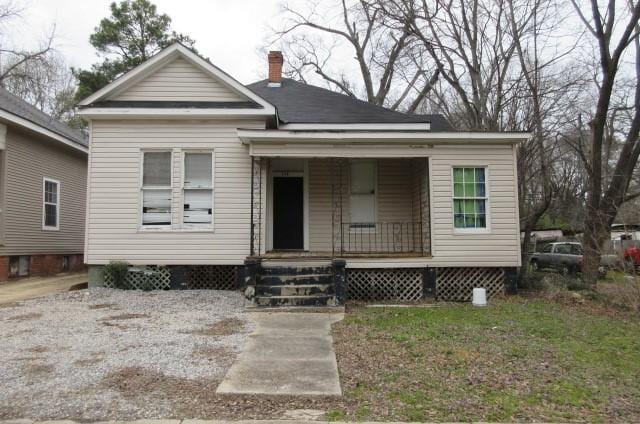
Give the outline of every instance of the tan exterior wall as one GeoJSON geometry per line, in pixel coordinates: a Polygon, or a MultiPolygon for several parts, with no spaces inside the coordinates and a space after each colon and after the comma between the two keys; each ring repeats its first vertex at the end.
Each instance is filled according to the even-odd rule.
{"type": "Polygon", "coordinates": [[[247,99],[234,92],[224,85],[183,59],[179,58],[162,67],[161,69],[129,88],[124,92],[114,96],[111,100],[133,101],[137,100],[152,101],[242,101],[247,99]]]}
{"type": "Polygon", "coordinates": [[[93,265],[105,264],[112,260],[125,260],[133,264],[241,264],[249,254],[251,161],[247,148],[236,136],[237,127],[264,128],[264,123],[252,121],[197,121],[187,120],[165,121],[129,121],[93,121],[91,134],[89,192],[90,203],[88,208],[86,262],[93,265]],[[180,149],[212,149],[214,153],[214,187],[213,230],[196,232],[182,229],[180,224],[182,167],[180,149]],[[147,231],[140,228],[140,174],[142,149],[167,149],[173,151],[173,224],[171,230],[147,231]]]}
{"type": "MultiPolygon", "coordinates": [[[[255,121],[131,121],[93,121],[92,128],[91,166],[86,259],[89,264],[104,264],[112,260],[126,260],[135,264],[241,264],[249,253],[251,178],[251,161],[248,148],[237,137],[236,128],[262,128],[265,124],[255,121]],[[175,214],[172,231],[148,232],[140,229],[140,149],[168,148],[174,151],[173,167],[174,212],[181,210],[181,174],[180,149],[214,149],[215,156],[214,231],[192,232],[180,229],[180,214],[175,214]]],[[[382,259],[348,259],[349,267],[440,266],[516,266],[520,264],[520,253],[515,162],[515,149],[510,145],[438,145],[425,149],[382,148],[377,151],[395,150],[419,157],[410,160],[406,158],[387,158],[378,160],[378,221],[419,221],[417,202],[420,194],[416,182],[423,181],[422,196],[431,213],[424,217],[425,231],[431,234],[431,257],[382,259]],[[463,233],[453,229],[452,172],[454,166],[487,166],[489,198],[489,229],[479,233],[463,233]],[[418,172],[412,164],[428,158],[430,166],[418,172]]],[[[332,246],[331,165],[327,159],[308,159],[309,247],[311,251],[331,252],[332,246]]],[[[343,169],[343,220],[348,221],[348,169],[343,169]]],[[[340,151],[355,158],[367,147],[353,146],[340,151]]],[[[262,216],[266,218],[268,190],[264,183],[262,216]]],[[[266,241],[264,233],[269,224],[263,221],[261,240],[266,241]]],[[[263,182],[268,180],[265,165],[263,169],[263,182]]]]}
{"type": "Polygon", "coordinates": [[[2,182],[2,246],[0,246],[0,255],[71,254],[83,252],[86,192],[87,155],[39,136],[24,132],[13,127],[8,128],[6,150],[2,152],[1,178],[2,182]],[[60,181],[60,204],[59,231],[43,230],[43,176],[60,181]]]}

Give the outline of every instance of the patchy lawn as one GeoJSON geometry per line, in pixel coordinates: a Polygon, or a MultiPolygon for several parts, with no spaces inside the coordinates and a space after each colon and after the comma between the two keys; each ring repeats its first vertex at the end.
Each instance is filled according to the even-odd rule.
{"type": "Polygon", "coordinates": [[[352,311],[343,322],[336,324],[334,334],[341,379],[346,398],[344,407],[329,411],[329,419],[433,421],[561,421],[640,422],[640,321],[590,314],[578,307],[537,299],[512,298],[494,302],[487,308],[475,308],[468,305],[442,305],[426,308],[359,308],[352,311]]]}

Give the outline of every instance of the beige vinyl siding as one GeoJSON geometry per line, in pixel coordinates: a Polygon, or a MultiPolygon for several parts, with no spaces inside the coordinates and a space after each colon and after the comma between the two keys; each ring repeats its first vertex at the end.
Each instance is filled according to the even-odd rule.
{"type": "Polygon", "coordinates": [[[6,149],[3,153],[3,187],[4,193],[3,206],[3,236],[4,244],[0,248],[0,255],[63,254],[74,254],[83,252],[86,190],[87,155],[42,137],[9,126],[6,149]],[[59,231],[43,230],[43,176],[59,181],[60,206],[59,211],[59,231]]]}
{"type": "Polygon", "coordinates": [[[92,264],[105,264],[112,260],[126,260],[133,264],[241,264],[249,252],[250,220],[250,188],[251,162],[247,147],[237,138],[236,127],[264,128],[264,123],[252,121],[219,121],[190,120],[132,121],[92,121],[90,200],[87,228],[87,263],[92,264]],[[180,229],[181,213],[181,187],[182,169],[180,149],[210,149],[214,151],[214,182],[213,231],[194,232],[180,229]],[[140,162],[142,149],[164,149],[173,151],[173,229],[169,231],[146,231],[140,229],[140,162]]]}
{"type": "Polygon", "coordinates": [[[514,160],[515,150],[512,145],[496,146],[435,146],[430,154],[431,158],[432,240],[433,262],[441,266],[520,266],[520,251],[516,173],[514,160]],[[454,166],[487,166],[489,225],[488,231],[479,233],[465,233],[455,231],[453,227],[452,170],[454,166]]]}
{"type": "Polygon", "coordinates": [[[159,70],[130,87],[125,91],[112,97],[111,100],[143,101],[242,101],[247,100],[222,83],[182,58],[178,58],[164,66],[159,70]]]}

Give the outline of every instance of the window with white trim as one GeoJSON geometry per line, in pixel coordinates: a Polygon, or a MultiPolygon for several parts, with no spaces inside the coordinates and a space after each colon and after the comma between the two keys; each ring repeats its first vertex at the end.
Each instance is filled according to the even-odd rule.
{"type": "Polygon", "coordinates": [[[142,175],[142,184],[141,188],[142,196],[142,226],[148,228],[157,228],[170,227],[171,221],[171,151],[142,151],[143,158],[142,175]]]}
{"type": "Polygon", "coordinates": [[[454,225],[454,229],[483,229],[487,228],[487,200],[486,171],[486,167],[453,167],[453,191],[454,225]]]}
{"type": "Polygon", "coordinates": [[[376,179],[377,171],[376,162],[372,160],[359,160],[351,162],[350,177],[350,202],[351,228],[375,228],[376,214],[376,179]]]}
{"type": "Polygon", "coordinates": [[[214,188],[213,185],[213,152],[209,151],[205,152],[201,151],[184,151],[183,170],[183,225],[187,228],[208,228],[212,226],[214,188]]]}
{"type": "Polygon", "coordinates": [[[60,184],[58,181],[44,177],[43,182],[43,229],[50,230],[59,230],[60,203],[60,184]]]}

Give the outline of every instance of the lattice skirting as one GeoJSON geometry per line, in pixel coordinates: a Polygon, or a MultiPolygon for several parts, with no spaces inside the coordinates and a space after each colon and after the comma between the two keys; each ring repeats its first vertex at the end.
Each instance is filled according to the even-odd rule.
{"type": "Polygon", "coordinates": [[[347,290],[347,299],[354,300],[378,300],[415,301],[422,299],[423,290],[422,279],[422,268],[399,268],[397,269],[348,269],[346,274],[347,290]]]}
{"type": "Polygon", "coordinates": [[[437,268],[436,291],[438,300],[453,301],[471,301],[473,288],[479,287],[486,289],[488,298],[504,293],[504,270],[501,268],[480,268],[462,267],[460,268],[437,268]]]}
{"type": "Polygon", "coordinates": [[[127,273],[122,287],[117,287],[112,275],[107,271],[105,271],[104,278],[104,286],[108,288],[117,288],[135,290],[165,290],[170,288],[171,284],[171,273],[168,267],[146,267],[144,268],[131,268],[127,273]]]}
{"type": "Polygon", "coordinates": [[[186,276],[184,287],[187,289],[201,289],[224,290],[235,290],[237,287],[237,277],[238,267],[231,265],[219,265],[215,266],[191,266],[186,276]]]}

